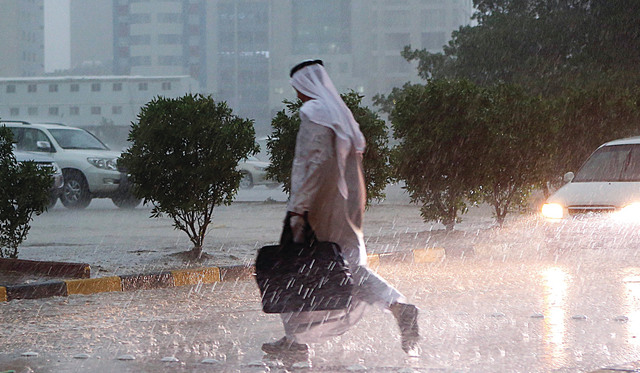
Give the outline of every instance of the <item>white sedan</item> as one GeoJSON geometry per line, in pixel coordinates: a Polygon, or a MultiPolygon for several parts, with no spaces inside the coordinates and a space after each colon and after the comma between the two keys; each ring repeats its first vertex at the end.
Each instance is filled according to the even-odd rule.
{"type": "Polygon", "coordinates": [[[278,182],[266,178],[266,169],[269,165],[269,162],[264,162],[253,156],[250,156],[247,160],[239,162],[237,169],[244,175],[240,183],[240,189],[250,189],[257,185],[265,185],[269,188],[274,188],[278,186],[278,182]]]}
{"type": "Polygon", "coordinates": [[[542,213],[544,217],[552,219],[559,219],[591,213],[616,212],[618,216],[640,216],[640,136],[608,142],[600,146],[587,160],[575,175],[571,172],[565,174],[564,179],[567,183],[547,199],[542,208],[542,213]]]}

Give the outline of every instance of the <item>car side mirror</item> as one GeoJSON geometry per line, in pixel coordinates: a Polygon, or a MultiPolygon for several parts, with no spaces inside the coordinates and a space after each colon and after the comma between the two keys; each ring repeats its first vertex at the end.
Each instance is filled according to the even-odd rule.
{"type": "Polygon", "coordinates": [[[51,143],[48,141],[37,141],[36,143],[37,149],[43,151],[52,152],[52,150],[51,143]]]}
{"type": "Polygon", "coordinates": [[[573,180],[575,176],[573,172],[568,172],[564,174],[563,179],[563,180],[565,183],[569,183],[573,180]]]}

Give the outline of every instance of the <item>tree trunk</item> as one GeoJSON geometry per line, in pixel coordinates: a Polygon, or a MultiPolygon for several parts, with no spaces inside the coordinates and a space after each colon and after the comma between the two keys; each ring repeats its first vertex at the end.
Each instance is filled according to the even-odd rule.
{"type": "Polygon", "coordinates": [[[196,246],[195,246],[189,251],[188,252],[191,257],[198,260],[201,258],[203,250],[202,245],[198,245],[196,246]]]}

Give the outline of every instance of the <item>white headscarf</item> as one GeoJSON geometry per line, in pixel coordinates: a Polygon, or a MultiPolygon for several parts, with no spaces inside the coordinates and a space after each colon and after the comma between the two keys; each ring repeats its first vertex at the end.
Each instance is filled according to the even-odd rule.
{"type": "Polygon", "coordinates": [[[319,62],[304,67],[294,73],[291,79],[291,84],[295,89],[311,99],[302,105],[300,112],[306,116],[313,122],[327,127],[333,130],[336,135],[336,153],[340,175],[338,188],[344,198],[348,198],[348,190],[344,174],[345,173],[346,159],[353,146],[357,152],[364,153],[366,142],[352,113],[341,98],[323,66],[319,62]]]}

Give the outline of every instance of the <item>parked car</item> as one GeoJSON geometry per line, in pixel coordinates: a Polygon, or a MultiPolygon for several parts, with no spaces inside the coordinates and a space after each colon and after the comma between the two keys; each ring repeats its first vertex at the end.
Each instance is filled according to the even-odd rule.
{"type": "Polygon", "coordinates": [[[257,157],[251,156],[247,160],[239,162],[237,169],[241,171],[243,175],[243,177],[240,183],[240,189],[250,189],[254,186],[259,185],[264,185],[270,188],[274,188],[278,186],[278,182],[266,178],[266,169],[270,163],[259,160],[257,157]]]}
{"type": "Polygon", "coordinates": [[[60,165],[65,181],[60,199],[64,206],[71,209],[82,209],[88,206],[93,198],[110,198],[117,207],[124,208],[134,208],[142,201],[131,194],[131,186],[125,171],[118,167],[117,161],[120,156],[120,152],[111,151],[104,143],[91,133],[85,130],[60,124],[34,123],[19,121],[4,121],[0,124],[12,129],[17,150],[48,154],[60,165]]]}
{"type": "Polygon", "coordinates": [[[34,152],[25,152],[14,149],[13,153],[16,159],[20,163],[30,161],[34,162],[40,167],[45,167],[49,168],[53,171],[52,178],[52,185],[50,189],[50,197],[49,208],[53,207],[62,193],[64,182],[62,171],[58,164],[54,160],[53,158],[45,154],[34,152]]]}
{"type": "Polygon", "coordinates": [[[608,142],[602,145],[592,154],[575,174],[569,172],[564,175],[564,180],[566,184],[549,197],[542,208],[542,216],[551,219],[559,219],[591,213],[618,212],[617,215],[640,219],[640,137],[632,137],[608,142]]]}

